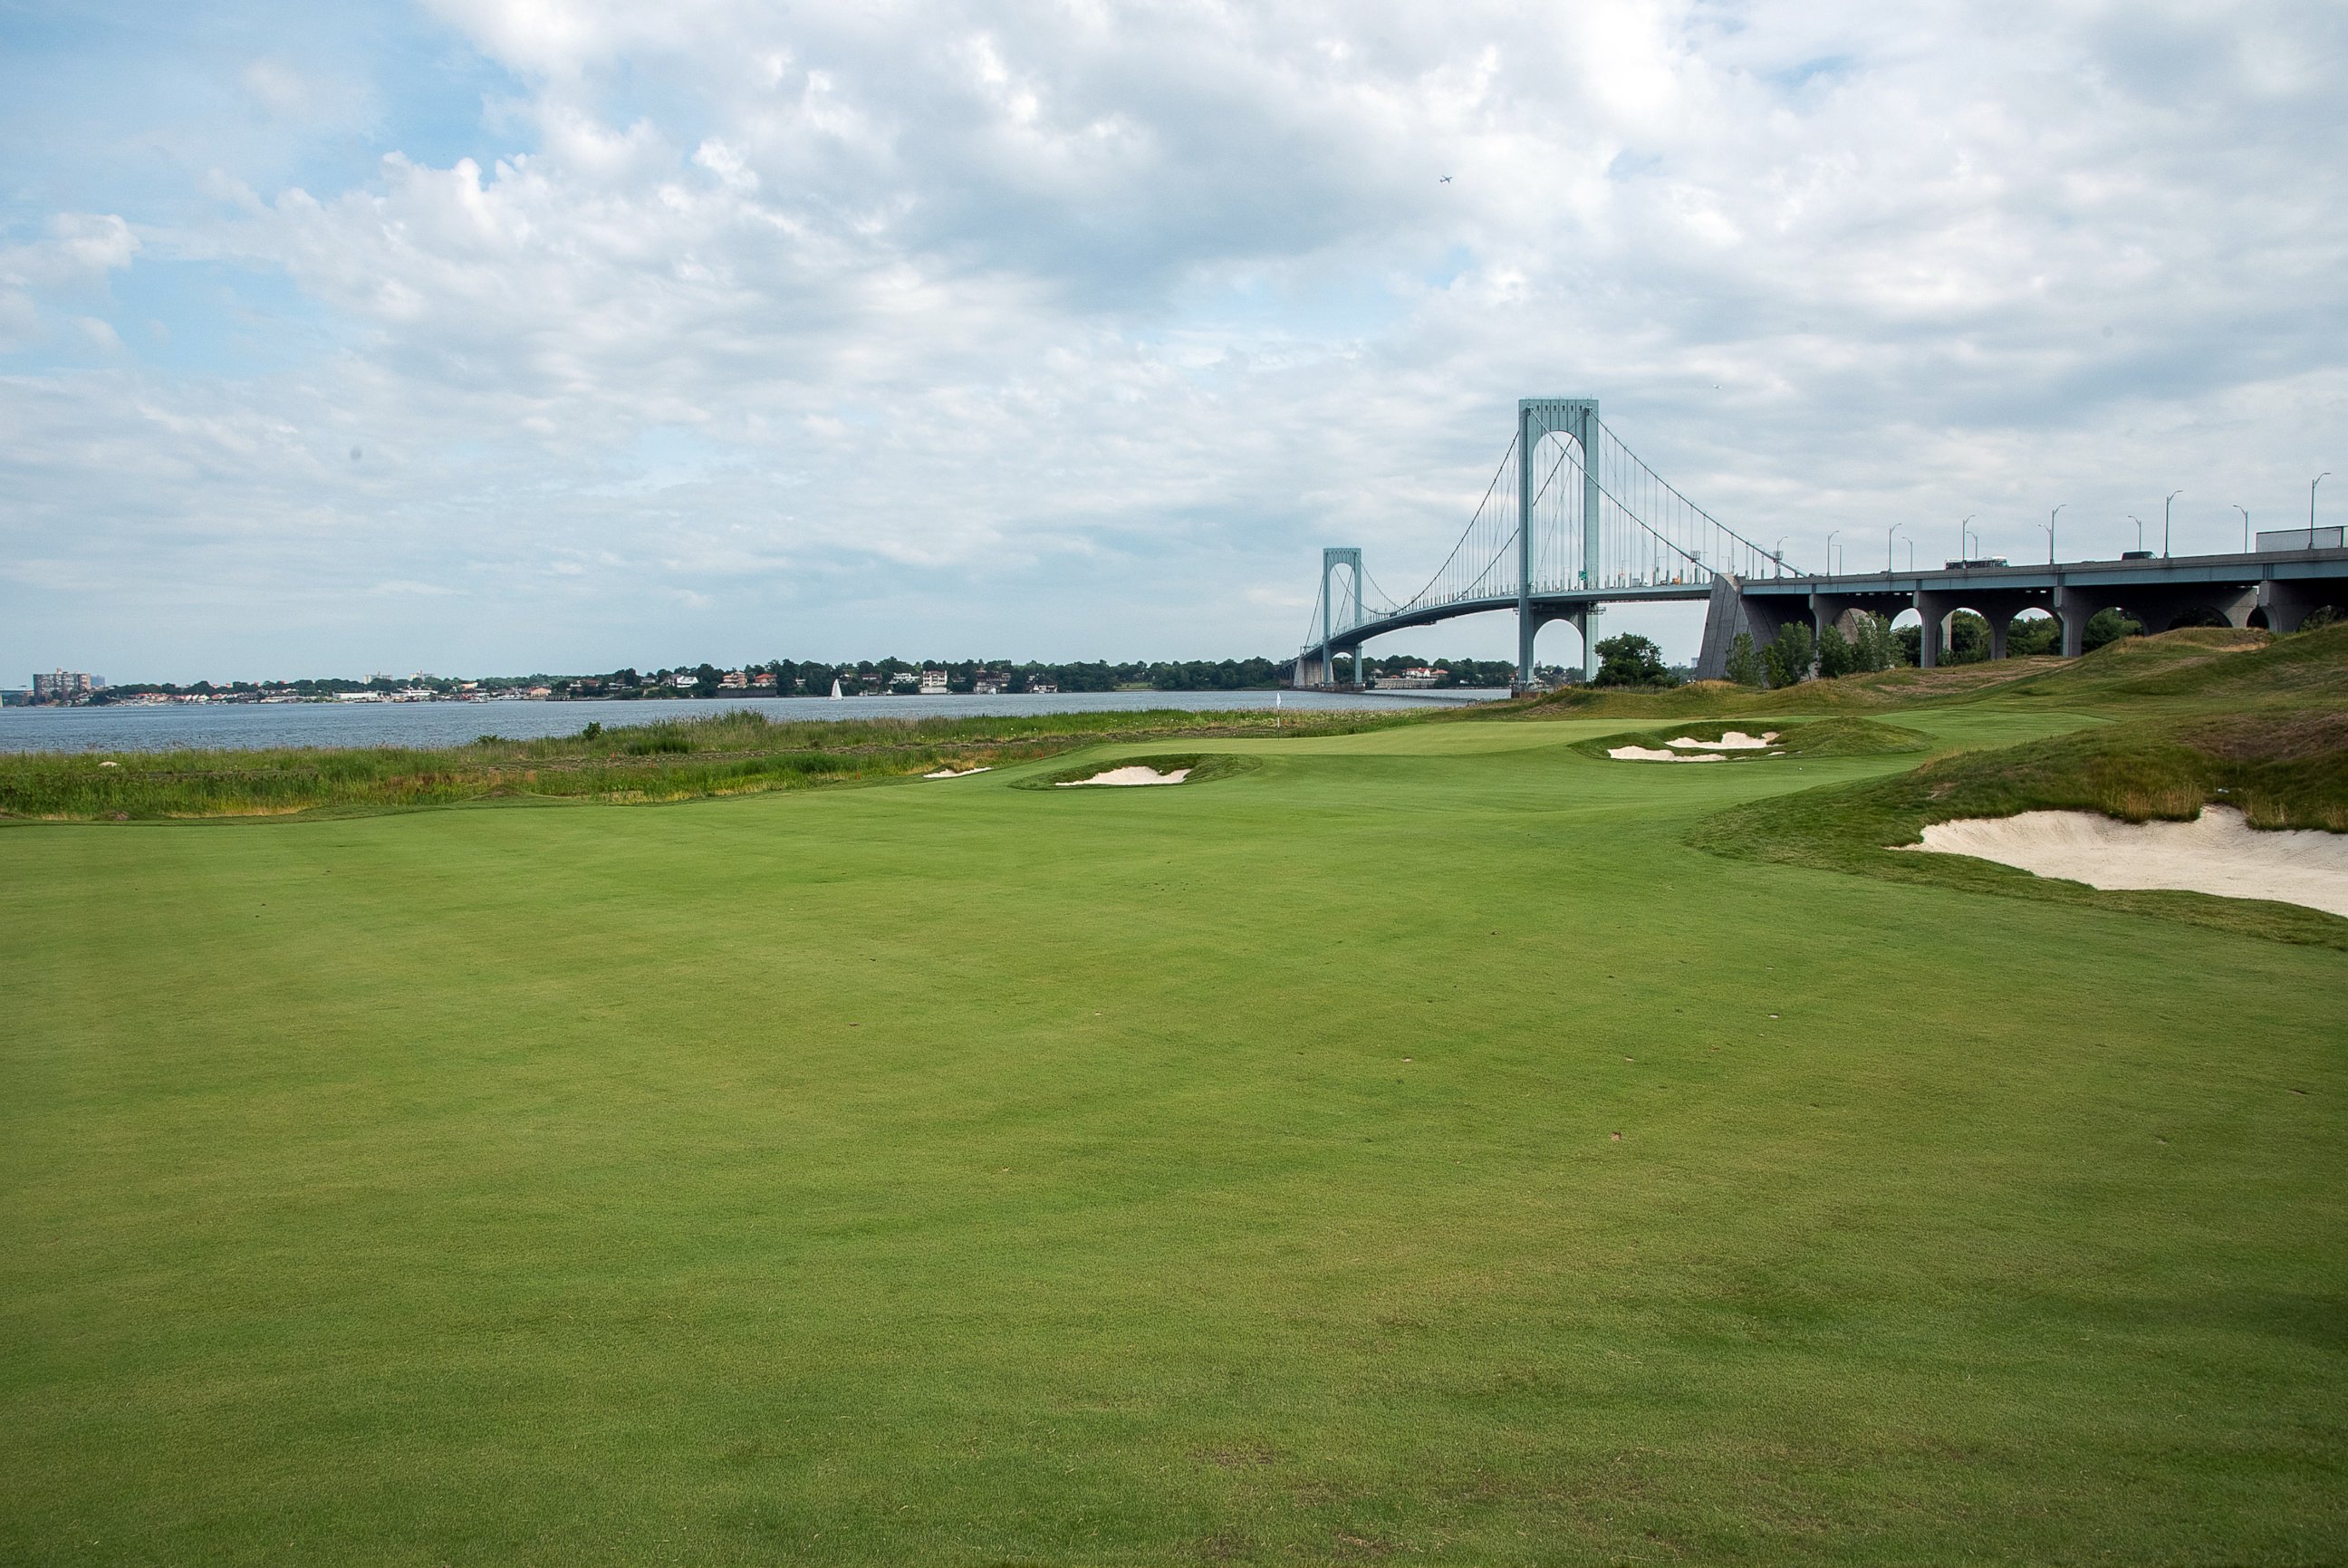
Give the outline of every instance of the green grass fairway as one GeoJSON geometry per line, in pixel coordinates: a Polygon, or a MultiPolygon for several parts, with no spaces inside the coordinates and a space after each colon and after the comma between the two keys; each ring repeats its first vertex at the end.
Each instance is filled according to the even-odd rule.
{"type": "MultiPolygon", "coordinates": [[[[2348,1557],[2348,954],[2119,912],[1718,857],[1687,846],[1696,822],[1740,801],[1910,769],[1916,754],[1663,769],[1577,754],[1621,717],[1440,723],[1296,740],[1145,741],[1083,755],[1245,752],[1262,765],[1180,789],[1018,789],[1070,755],[963,779],[633,807],[473,810],[308,821],[24,826],[0,830],[0,928],[10,956],[0,1049],[1,1563],[173,1564],[2143,1563],[2320,1563],[2348,1557]]],[[[2096,723],[2057,696],[1898,712],[1938,746],[2004,745],[2096,723]]]]}

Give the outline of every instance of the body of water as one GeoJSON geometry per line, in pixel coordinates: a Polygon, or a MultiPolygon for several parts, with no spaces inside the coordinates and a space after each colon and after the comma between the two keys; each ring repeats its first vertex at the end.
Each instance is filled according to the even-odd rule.
{"type": "Polygon", "coordinates": [[[751,696],[699,700],[370,704],[267,704],[0,709],[0,752],[395,746],[433,748],[465,744],[486,733],[519,739],[574,733],[592,721],[612,727],[747,709],[793,721],[880,717],[960,717],[1172,708],[1208,712],[1282,707],[1292,710],[1379,709],[1498,698],[1506,691],[1456,688],[1451,690],[1358,695],[1286,691],[1070,693],[1027,696],[880,696],[840,699],[751,696]]]}

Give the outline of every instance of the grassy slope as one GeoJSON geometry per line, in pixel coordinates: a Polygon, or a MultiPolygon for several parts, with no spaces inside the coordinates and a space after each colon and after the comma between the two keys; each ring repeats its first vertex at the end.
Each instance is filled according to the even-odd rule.
{"type": "Polygon", "coordinates": [[[1891,778],[1751,802],[1697,825],[1690,841],[1718,854],[2059,903],[2125,909],[2291,941],[2348,948],[2348,921],[2294,906],[2170,892],[2106,892],[1970,858],[1889,853],[1885,846],[1916,843],[1927,823],[2041,810],[2088,810],[2127,820],[2191,820],[2211,800],[2238,806],[2255,826],[2348,830],[2348,627],[2263,644],[2216,633],[2180,633],[2117,644],[2055,672],[2028,677],[2003,694],[2013,702],[2049,698],[2144,717],[2003,749],[1954,753],[1891,778]]]}
{"type": "MultiPolygon", "coordinates": [[[[31,828],[0,836],[0,924],[15,954],[0,1130],[3,1559],[31,1562],[1110,1563],[1222,1561],[2314,1562],[2348,1554],[2340,1472],[2348,1404],[2348,1071],[2341,954],[2074,909],[1713,858],[1684,845],[1692,823],[1739,800],[1906,768],[1904,758],[1641,770],[1573,754],[1603,724],[1443,724],[1234,748],[1264,765],[1205,789],[1019,791],[1017,770],[902,789],[775,795],[633,811],[452,812],[213,830],[31,828]]],[[[1903,717],[1942,742],[1983,745],[2077,726],[2074,715],[1971,707],[1903,717]]]]}

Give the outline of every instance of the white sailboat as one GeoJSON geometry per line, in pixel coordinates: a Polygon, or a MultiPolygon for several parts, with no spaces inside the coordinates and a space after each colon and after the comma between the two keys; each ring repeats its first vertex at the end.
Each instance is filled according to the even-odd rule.
{"type": "Polygon", "coordinates": [[[839,680],[836,676],[832,683],[829,696],[831,700],[842,700],[842,690],[839,680]]]}

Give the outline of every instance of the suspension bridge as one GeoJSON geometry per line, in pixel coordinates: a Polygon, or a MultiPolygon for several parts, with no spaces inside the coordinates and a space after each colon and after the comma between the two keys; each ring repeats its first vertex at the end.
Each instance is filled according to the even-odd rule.
{"type": "Polygon", "coordinates": [[[2153,631],[2191,617],[2288,631],[2320,605],[2348,605],[2348,551],[2337,527],[2260,534],[2257,548],[2233,554],[2055,562],[2017,567],[2002,559],[1961,561],[1921,572],[1808,573],[1688,499],[1634,454],[1601,420],[1597,399],[1529,398],[1519,402],[1516,435],[1457,541],[1430,578],[1406,599],[1389,596],[1367,573],[1360,547],[1324,548],[1312,624],[1294,666],[1297,687],[1360,686],[1363,645],[1385,634],[1469,614],[1512,610],[1518,618],[1517,685],[1533,684],[1535,638],[1542,624],[1562,620],[1581,635],[1584,679],[1596,676],[1597,620],[1605,603],[1704,601],[1708,610],[1698,678],[1717,678],[1740,632],[1765,647],[1789,621],[1807,620],[1816,634],[1854,610],[1892,616],[1912,608],[1922,622],[1921,660],[1929,667],[1941,662],[1955,612],[1971,609],[1991,622],[1992,657],[2004,657],[2006,624],[2024,609],[2040,608],[2062,620],[2065,655],[2078,655],[2087,619],[2104,607],[2126,610],[2153,631]],[[1352,654],[1353,681],[1339,682],[1337,662],[1352,654]]]}

